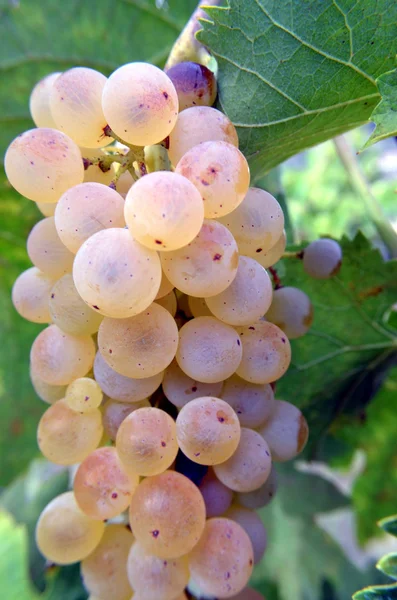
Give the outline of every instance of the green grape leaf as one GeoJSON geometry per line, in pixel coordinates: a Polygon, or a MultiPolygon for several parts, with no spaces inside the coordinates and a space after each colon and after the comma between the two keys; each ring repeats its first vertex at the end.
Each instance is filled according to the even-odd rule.
{"type": "Polygon", "coordinates": [[[276,584],[281,600],[317,600],[323,597],[322,592],[326,580],[327,588],[332,587],[334,600],[346,600],[360,587],[374,581],[380,581],[380,574],[374,569],[362,572],[350,562],[348,552],[343,550],[325,531],[317,525],[316,514],[334,511],[349,506],[349,499],[344,496],[329,482],[315,475],[300,473],[290,464],[277,465],[279,483],[276,496],[268,506],[261,510],[261,516],[267,530],[269,551],[254,571],[253,582],[255,587],[263,593],[262,580],[267,579],[276,584]]]}
{"type": "Polygon", "coordinates": [[[376,565],[378,569],[384,573],[388,576],[394,579],[397,579],[397,553],[389,553],[381,558],[376,565]]]}
{"type": "Polygon", "coordinates": [[[219,69],[219,106],[231,119],[237,128],[242,150],[249,159],[253,177],[260,176],[292,155],[366,122],[381,98],[376,81],[379,76],[395,68],[397,41],[397,4],[386,0],[291,0],[280,2],[272,0],[228,0],[228,7],[212,7],[206,10],[209,20],[202,21],[203,29],[197,36],[217,58],[219,69]]]}
{"type": "Polygon", "coordinates": [[[314,280],[305,274],[300,260],[287,258],[279,264],[278,273],[284,285],[296,286],[308,294],[314,306],[314,321],[307,335],[292,342],[292,362],[287,374],[277,382],[277,395],[294,403],[302,409],[311,427],[308,449],[311,454],[321,438],[331,427],[336,428],[338,419],[345,413],[357,413],[373,397],[389,368],[397,360],[397,332],[389,328],[387,315],[397,296],[397,261],[385,262],[378,251],[372,247],[361,233],[352,240],[342,239],[343,261],[341,271],[334,277],[327,280],[314,280]]]}
{"type": "Polygon", "coordinates": [[[372,586],[355,593],[352,600],[397,600],[397,584],[392,584],[388,585],[372,586]]]}
{"type": "Polygon", "coordinates": [[[377,80],[378,88],[382,96],[382,100],[375,108],[371,116],[371,120],[375,123],[376,127],[372,134],[366,143],[363,148],[364,149],[388,137],[397,135],[397,70],[393,70],[380,76],[377,80]]]}

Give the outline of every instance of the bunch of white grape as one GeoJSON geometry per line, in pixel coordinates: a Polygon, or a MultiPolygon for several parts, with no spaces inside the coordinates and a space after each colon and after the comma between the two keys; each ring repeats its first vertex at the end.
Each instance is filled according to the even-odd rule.
{"type": "MultiPolygon", "coordinates": [[[[298,407],[274,397],[274,384],[287,370],[292,356],[289,339],[304,335],[312,322],[312,306],[306,294],[292,286],[274,290],[266,269],[281,259],[286,243],[283,212],[277,200],[264,190],[251,187],[248,163],[238,148],[237,130],[226,116],[210,106],[216,97],[216,82],[210,70],[194,63],[181,63],[166,73],[146,63],[128,63],[107,78],[95,70],[80,67],[49,75],[35,86],[29,105],[36,128],[21,134],[9,146],[5,160],[8,179],[18,192],[36,202],[45,218],[37,223],[28,237],[27,248],[33,266],[18,277],[12,292],[16,310],[29,321],[48,325],[34,340],[30,358],[32,383],[39,397],[49,405],[38,426],[38,446],[47,459],[61,465],[78,465],[72,489],[51,501],[39,518],[36,533],[38,548],[49,561],[63,565],[80,561],[83,582],[92,600],[183,600],[189,582],[205,596],[220,598],[261,599],[261,595],[247,587],[254,564],[261,560],[266,546],[266,531],[255,510],[268,504],[276,490],[276,474],[272,463],[294,459],[306,444],[309,429],[298,407]]],[[[316,276],[325,276],[311,252],[304,259],[305,269],[316,276]]],[[[336,269],[334,241],[323,253],[329,274],[336,269]]]]}

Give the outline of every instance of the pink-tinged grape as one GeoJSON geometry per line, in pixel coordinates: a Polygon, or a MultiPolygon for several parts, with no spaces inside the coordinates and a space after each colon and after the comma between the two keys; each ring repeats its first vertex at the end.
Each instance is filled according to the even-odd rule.
{"type": "Polygon", "coordinates": [[[275,470],[273,465],[269,476],[265,483],[254,491],[238,493],[236,498],[238,503],[246,508],[256,510],[265,506],[271,502],[275,495],[277,490],[277,473],[275,470]]]}
{"type": "Polygon", "coordinates": [[[241,338],[243,352],[241,363],[237,370],[237,375],[251,383],[262,384],[274,382],[284,375],[289,366],[291,359],[291,349],[289,341],[285,333],[274,324],[263,321],[248,327],[238,327],[237,330],[241,338]]]}
{"type": "Polygon", "coordinates": [[[44,273],[53,279],[57,279],[72,270],[74,257],[72,253],[68,250],[59,237],[58,233],[55,226],[55,217],[48,217],[38,222],[33,228],[30,233],[27,240],[27,249],[29,257],[33,264],[44,273]]]}
{"type": "MultiPolygon", "coordinates": [[[[97,164],[91,164],[84,170],[84,182],[94,182],[109,186],[114,178],[116,173],[114,163],[109,170],[103,171],[100,164],[96,163],[97,164]]],[[[105,157],[107,155],[102,149],[98,148],[93,149],[84,147],[80,149],[83,158],[90,161],[94,162],[96,159],[105,157]]],[[[117,187],[117,191],[121,196],[122,194],[117,187]]]]}
{"type": "Polygon", "coordinates": [[[168,311],[158,304],[154,303],[142,313],[128,319],[113,319],[105,318],[102,322],[99,330],[98,339],[99,350],[105,360],[115,371],[127,377],[142,379],[152,377],[161,373],[171,362],[175,356],[178,344],[178,331],[175,321],[168,311]]]}
{"type": "Polygon", "coordinates": [[[242,346],[239,336],[232,327],[223,323],[212,317],[198,317],[187,322],[179,331],[179,344],[176,357],[179,367],[192,379],[207,383],[216,383],[228,378],[235,372],[241,362],[242,354],[242,346]]]}
{"type": "Polygon", "coordinates": [[[97,408],[101,405],[103,398],[102,390],[99,385],[95,380],[88,377],[84,377],[74,380],[67,388],[65,398],[66,402],[71,409],[80,412],[85,413],[97,408]]]}
{"type": "Polygon", "coordinates": [[[53,83],[50,95],[50,104],[51,112],[57,127],[69,136],[80,146],[95,148],[105,146],[112,142],[112,138],[105,135],[104,130],[107,124],[102,108],[102,93],[107,80],[105,76],[96,70],[84,67],[76,67],[63,72],[53,83]]]}
{"type": "Polygon", "coordinates": [[[322,238],[312,242],[305,248],[303,256],[303,268],[307,274],[316,279],[327,279],[337,274],[341,268],[342,262],[342,250],[339,244],[334,240],[327,238],[322,238]]]}
{"type": "Polygon", "coordinates": [[[63,565],[71,564],[82,560],[94,551],[102,538],[105,528],[104,523],[91,519],[81,511],[76,502],[73,492],[65,492],[52,500],[44,509],[39,518],[36,528],[36,542],[40,551],[48,561],[63,565]]]}
{"type": "Polygon", "coordinates": [[[213,72],[205,66],[194,62],[187,61],[181,62],[168,69],[167,73],[174,85],[179,99],[179,112],[194,106],[213,106],[217,95],[217,85],[215,76],[213,72]]]}
{"type": "Polygon", "coordinates": [[[95,344],[90,336],[72,336],[62,331],[55,325],[51,325],[42,331],[36,338],[32,346],[31,353],[31,363],[33,371],[46,383],[53,385],[67,385],[77,378],[85,376],[92,367],[95,356],[95,344]]]}
{"type": "Polygon", "coordinates": [[[102,539],[94,551],[81,562],[81,573],[84,585],[91,594],[95,594],[99,598],[115,600],[127,600],[132,593],[127,576],[127,560],[130,549],[134,541],[134,537],[126,526],[118,524],[107,524],[102,539]]]}
{"type": "Polygon", "coordinates": [[[208,307],[206,302],[204,298],[201,298],[190,296],[188,298],[188,306],[193,317],[210,316],[214,316],[208,307]]]}
{"type": "Polygon", "coordinates": [[[199,489],[185,476],[173,471],[167,471],[161,474],[144,479],[139,485],[132,499],[130,507],[130,523],[132,531],[139,543],[144,547],[147,552],[164,559],[177,558],[190,552],[197,543],[203,532],[205,524],[205,505],[199,489]]]}
{"type": "Polygon", "coordinates": [[[286,286],[278,289],[274,291],[272,302],[266,314],[266,319],[276,325],[285,332],[289,339],[296,339],[306,334],[312,324],[313,318],[313,307],[309,297],[301,290],[297,288],[286,286]]]}
{"type": "Polygon", "coordinates": [[[223,515],[231,505],[233,498],[233,491],[225,486],[216,476],[212,469],[210,469],[200,484],[199,488],[204,500],[206,508],[206,514],[207,518],[218,517],[223,515]]]}
{"type": "Polygon", "coordinates": [[[232,407],[238,416],[241,426],[251,428],[256,428],[264,424],[271,416],[275,407],[275,402],[273,390],[269,384],[262,384],[260,385],[247,382],[236,375],[232,375],[229,379],[226,380],[220,397],[232,407]]]}
{"type": "Polygon", "coordinates": [[[163,269],[168,279],[182,292],[191,296],[204,297],[212,296],[220,293],[230,285],[237,273],[238,261],[237,245],[232,235],[227,228],[215,221],[205,220],[203,225],[197,237],[185,247],[174,251],[161,253],[161,260],[163,269]]]}
{"type": "Polygon", "coordinates": [[[176,250],[186,245],[194,239],[199,232],[203,223],[204,215],[204,209],[201,195],[194,185],[187,179],[176,173],[163,171],[151,173],[140,179],[133,185],[127,195],[125,203],[125,219],[131,234],[138,242],[153,250],[166,251],[176,250]]]}
{"type": "Polygon", "coordinates": [[[224,401],[213,397],[205,397],[192,400],[181,409],[176,421],[176,433],[179,446],[183,453],[192,461],[205,465],[215,465],[223,462],[232,456],[238,446],[240,437],[240,424],[237,416],[233,409],[224,401]]]}
{"type": "Polygon", "coordinates": [[[256,489],[263,485],[269,476],[272,464],[272,459],[270,453],[269,446],[260,434],[253,430],[245,428],[241,428],[241,432],[240,441],[236,451],[228,460],[214,467],[215,474],[222,483],[234,491],[239,492],[248,492],[256,489]]]}
{"type": "Polygon", "coordinates": [[[53,323],[58,326],[61,330],[72,335],[91,335],[97,332],[103,316],[92,309],[83,301],[76,288],[71,274],[66,274],[58,280],[52,288],[49,299],[49,310],[53,323]]]}
{"type": "Polygon", "coordinates": [[[267,546],[267,535],[266,530],[260,517],[256,512],[235,504],[231,507],[224,516],[238,523],[245,531],[249,537],[252,544],[254,555],[254,564],[258,564],[263,557],[267,546]]]}
{"type": "Polygon", "coordinates": [[[61,74],[60,72],[55,72],[46,76],[35,85],[31,93],[29,101],[29,107],[30,113],[34,122],[37,127],[58,129],[52,114],[50,106],[50,98],[54,83],[61,74]]]}
{"type": "Polygon", "coordinates": [[[112,441],[116,440],[118,430],[121,424],[128,415],[140,408],[145,408],[151,406],[149,401],[147,399],[131,404],[127,404],[110,400],[105,403],[103,407],[103,424],[105,432],[112,441]]]}
{"type": "Polygon", "coordinates": [[[178,408],[181,408],[195,398],[201,398],[206,396],[219,397],[223,386],[223,381],[212,383],[202,383],[191,378],[183,372],[175,359],[166,370],[162,384],[163,391],[168,400],[178,408]]]}
{"type": "Polygon", "coordinates": [[[107,121],[112,130],[123,140],[131,144],[142,146],[155,144],[161,141],[169,135],[175,125],[178,114],[178,96],[172,81],[163,71],[152,65],[141,62],[135,62],[124,65],[116,70],[109,78],[104,87],[102,99],[102,106],[107,121]]]}
{"type": "Polygon", "coordinates": [[[92,518],[100,520],[112,519],[128,508],[131,498],[139,483],[139,477],[126,471],[114,447],[102,447],[96,449],[85,458],[77,470],[74,480],[74,492],[76,500],[81,510],[92,518]]]}
{"type": "Polygon", "coordinates": [[[78,251],[76,255],[73,267],[73,275],[76,288],[83,299],[88,305],[107,317],[118,318],[127,318],[142,312],[152,303],[159,289],[161,278],[161,267],[159,258],[156,252],[145,247],[134,240],[127,229],[115,228],[109,228],[98,232],[84,242],[78,251]]]}
{"type": "Polygon", "coordinates": [[[296,457],[304,448],[307,442],[309,433],[307,421],[299,409],[292,404],[282,400],[278,400],[271,418],[259,431],[269,445],[274,460],[281,462],[287,461],[296,457]]]}
{"type": "Polygon", "coordinates": [[[264,268],[268,268],[272,266],[278,262],[282,257],[286,249],[287,239],[286,234],[284,229],[282,234],[273,247],[264,253],[257,253],[255,258],[264,268]]]}
{"type": "Polygon", "coordinates": [[[58,234],[63,243],[74,255],[86,240],[99,231],[109,228],[121,228],[125,227],[124,212],[124,200],[118,193],[109,187],[100,183],[92,182],[86,182],[73,187],[64,193],[57,204],[55,215],[55,223],[58,234]]]}
{"type": "Polygon", "coordinates": [[[240,593],[236,595],[231,597],[230,600],[266,600],[264,596],[256,590],[248,587],[243,589],[240,593]]]}
{"type": "Polygon", "coordinates": [[[57,203],[48,203],[36,202],[36,205],[39,210],[43,215],[43,216],[48,217],[54,216],[57,203]]]}
{"type": "Polygon", "coordinates": [[[47,323],[51,322],[51,316],[49,310],[49,301],[51,288],[54,284],[54,279],[48,275],[42,272],[36,267],[32,267],[20,274],[13,285],[12,292],[12,301],[14,306],[17,311],[24,319],[37,323],[47,323]]]}
{"type": "Polygon", "coordinates": [[[175,421],[164,411],[157,408],[149,407],[136,410],[126,417],[118,429],[116,440],[116,448],[119,456],[127,472],[141,476],[152,476],[164,472],[174,461],[178,451],[178,447],[175,421]]]}
{"type": "Polygon", "coordinates": [[[284,217],[282,209],[277,200],[269,193],[259,188],[251,187],[241,204],[232,212],[218,220],[230,230],[237,242],[240,254],[250,256],[259,260],[261,256],[267,252],[276,244],[283,232],[284,224],[284,217]]]}
{"type": "Polygon", "coordinates": [[[127,567],[127,571],[130,584],[136,594],[140,595],[147,600],[175,600],[180,593],[181,595],[189,580],[189,571],[188,560],[186,556],[165,560],[149,553],[141,544],[135,542],[131,548],[128,558],[127,567]]]}
{"type": "Polygon", "coordinates": [[[252,258],[244,256],[240,256],[236,276],[230,285],[224,291],[217,295],[206,299],[206,302],[213,315],[223,322],[236,326],[250,325],[260,319],[266,312],[271,304],[273,291],[271,281],[265,269],[252,258]]]}
{"type": "Polygon", "coordinates": [[[11,185],[21,194],[31,200],[38,202],[57,202],[60,196],[69,188],[82,182],[84,177],[84,170],[82,158],[78,147],[75,142],[63,133],[54,129],[46,128],[39,128],[27,131],[18,136],[8,147],[5,157],[5,171],[11,185]]]}
{"type": "Polygon", "coordinates": [[[97,448],[103,433],[102,419],[100,411],[96,409],[86,413],[80,413],[71,409],[63,398],[47,408],[40,421],[37,433],[38,445],[43,455],[52,462],[62,465],[71,465],[81,461],[97,448]]]}
{"type": "Polygon", "coordinates": [[[156,301],[166,296],[172,291],[173,291],[175,286],[168,280],[164,273],[163,271],[159,290],[157,294],[155,299],[156,301]]]}
{"type": "Polygon", "coordinates": [[[175,317],[177,310],[177,299],[174,291],[171,291],[169,294],[155,301],[158,304],[164,308],[170,313],[172,317],[175,317]]]}
{"type": "Polygon", "coordinates": [[[49,404],[52,404],[57,401],[65,397],[67,386],[65,385],[51,385],[44,382],[30,367],[30,377],[32,385],[34,390],[41,400],[49,404]]]}
{"type": "Polygon", "coordinates": [[[253,567],[253,550],[251,542],[247,534],[241,526],[230,519],[222,518],[212,518],[207,521],[202,537],[191,553],[189,559],[189,566],[192,579],[204,593],[216,596],[220,598],[230,598],[245,587],[252,573],[253,567]]]}
{"type": "Polygon", "coordinates": [[[234,145],[224,141],[209,141],[197,145],[192,148],[181,158],[176,166],[176,172],[183,176],[192,182],[199,192],[204,203],[204,213],[206,218],[217,218],[232,212],[243,200],[248,191],[250,180],[250,173],[248,164],[244,156],[234,145]]]}
{"type": "Polygon", "coordinates": [[[108,397],[122,403],[136,403],[141,401],[152,395],[161,384],[163,377],[162,371],[150,377],[137,379],[133,379],[122,375],[110,367],[99,352],[98,352],[95,358],[94,365],[94,375],[102,390],[108,397]]]}
{"type": "Polygon", "coordinates": [[[238,138],[236,130],[234,126],[227,116],[221,112],[213,108],[204,106],[195,106],[184,110],[179,115],[175,125],[170,134],[169,141],[169,156],[173,165],[177,165],[180,159],[193,147],[201,143],[211,141],[224,141],[238,147],[238,138]]]}

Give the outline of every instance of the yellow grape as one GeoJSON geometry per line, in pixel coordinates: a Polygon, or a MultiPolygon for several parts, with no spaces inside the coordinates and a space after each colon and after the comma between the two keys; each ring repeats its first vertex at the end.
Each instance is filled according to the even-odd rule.
{"type": "Polygon", "coordinates": [[[236,451],[228,460],[220,464],[214,466],[214,470],[216,475],[224,485],[237,492],[246,492],[255,490],[265,483],[270,474],[272,463],[270,452],[268,445],[260,434],[253,430],[245,428],[241,428],[241,432],[240,441],[236,451]]]}
{"type": "Polygon", "coordinates": [[[48,203],[36,202],[36,205],[40,212],[46,217],[54,216],[57,203],[48,203]]]}
{"type": "Polygon", "coordinates": [[[139,485],[132,499],[130,507],[130,522],[132,531],[139,543],[151,554],[166,559],[179,557],[190,552],[197,543],[203,532],[205,524],[205,505],[199,489],[185,476],[173,471],[167,471],[161,474],[144,479],[139,485]]]}
{"type": "Polygon", "coordinates": [[[162,384],[163,391],[168,400],[178,408],[182,408],[187,403],[196,398],[207,396],[219,397],[223,385],[223,381],[212,383],[203,383],[192,379],[181,370],[175,359],[165,371],[164,378],[162,384]]]}
{"type": "Polygon", "coordinates": [[[204,220],[204,224],[196,238],[185,247],[174,251],[161,253],[161,260],[163,269],[168,279],[182,292],[191,296],[204,297],[213,296],[220,293],[230,285],[237,273],[238,261],[237,244],[228,229],[216,221],[204,220]]]}
{"type": "Polygon", "coordinates": [[[100,411],[96,409],[86,413],[80,413],[71,409],[63,398],[56,402],[45,411],[38,425],[37,438],[39,447],[43,455],[52,462],[62,465],[71,465],[81,461],[97,448],[103,433],[102,419],[100,411]]]}
{"type": "Polygon", "coordinates": [[[44,509],[39,518],[36,528],[36,543],[41,553],[50,561],[62,565],[75,563],[84,559],[95,550],[101,539],[105,529],[104,523],[91,519],[81,511],[75,500],[73,492],[66,492],[53,499],[44,509]]]}
{"type": "Polygon", "coordinates": [[[159,290],[157,294],[155,299],[156,301],[166,296],[172,291],[174,290],[174,286],[167,278],[164,273],[163,271],[159,290]]]}
{"type": "Polygon", "coordinates": [[[258,320],[264,315],[271,305],[273,290],[271,281],[266,271],[260,264],[250,257],[240,256],[236,276],[230,285],[223,291],[219,294],[206,299],[208,307],[213,315],[222,321],[234,326],[250,325],[258,320]]]}
{"type": "Polygon", "coordinates": [[[243,154],[232,144],[222,141],[209,141],[197,145],[192,148],[181,158],[176,166],[176,172],[190,180],[198,190],[204,203],[204,213],[206,218],[217,218],[232,212],[243,200],[248,191],[250,180],[249,166],[243,154]]]}
{"type": "Polygon", "coordinates": [[[251,492],[243,492],[237,494],[236,498],[239,504],[249,509],[256,510],[265,506],[271,502],[277,490],[277,473],[275,470],[273,465],[269,476],[265,483],[262,486],[251,492]]]}
{"type": "Polygon", "coordinates": [[[194,185],[187,179],[176,173],[163,171],[151,173],[137,181],[131,188],[127,195],[125,203],[125,220],[133,237],[139,242],[152,250],[167,251],[176,250],[186,245],[194,239],[199,232],[204,220],[204,209],[201,195],[194,185]]]}
{"type": "Polygon", "coordinates": [[[204,106],[195,106],[182,111],[179,115],[175,125],[170,134],[169,141],[169,156],[173,165],[177,165],[180,159],[192,148],[198,144],[210,141],[224,141],[238,147],[238,138],[236,130],[234,126],[227,116],[221,112],[213,108],[204,106]]]}
{"type": "Polygon", "coordinates": [[[69,385],[66,391],[65,400],[70,408],[78,412],[88,412],[99,407],[102,403],[103,397],[102,391],[99,385],[95,380],[88,377],[83,377],[75,380],[69,385]]]}
{"type": "Polygon", "coordinates": [[[52,288],[49,300],[49,310],[53,323],[58,326],[61,330],[72,335],[90,335],[96,333],[103,318],[103,316],[99,314],[88,306],[82,299],[78,293],[71,274],[66,274],[58,280],[52,288]]]}
{"type": "Polygon", "coordinates": [[[90,453],[79,466],[74,479],[74,492],[77,503],[83,512],[94,519],[103,520],[114,518],[128,508],[133,494],[138,486],[139,478],[126,470],[122,464],[115,447],[101,447],[90,453]]]}
{"type": "Polygon", "coordinates": [[[127,318],[142,312],[152,303],[159,289],[161,278],[161,266],[157,253],[141,245],[133,239],[127,229],[115,228],[109,228],[98,232],[85,241],[78,251],[76,255],[73,267],[73,277],[77,290],[85,302],[100,313],[108,317],[118,318],[127,318]]]}
{"type": "Polygon", "coordinates": [[[61,74],[60,72],[55,72],[46,76],[35,85],[31,93],[29,101],[29,107],[30,113],[34,122],[37,127],[44,127],[57,129],[57,126],[52,115],[50,105],[50,98],[52,89],[56,80],[61,74]]]}
{"type": "Polygon", "coordinates": [[[261,256],[267,252],[276,244],[283,232],[284,224],[284,217],[282,209],[277,200],[269,193],[259,188],[251,187],[241,204],[232,212],[225,216],[219,219],[231,232],[235,238],[239,249],[240,254],[252,257],[259,260],[261,256]]]}
{"type": "Polygon", "coordinates": [[[82,182],[84,177],[84,170],[83,163],[79,148],[68,136],[57,130],[48,128],[40,128],[27,131],[18,136],[8,147],[5,157],[5,171],[11,185],[21,194],[31,200],[38,202],[57,202],[60,196],[69,188],[82,182]]]}
{"type": "Polygon", "coordinates": [[[48,217],[38,222],[33,228],[30,233],[27,240],[27,249],[29,257],[34,265],[51,278],[56,279],[69,272],[71,272],[73,264],[74,256],[66,247],[62,242],[55,227],[55,217],[48,217]]]}
{"type": "Polygon", "coordinates": [[[155,302],[164,308],[170,313],[172,317],[175,317],[177,310],[177,300],[176,295],[174,291],[171,291],[169,294],[157,300],[155,300],[155,302]]]}
{"type": "Polygon", "coordinates": [[[128,473],[133,473],[140,476],[150,476],[159,474],[165,471],[175,460],[178,450],[175,421],[164,411],[157,408],[149,407],[137,409],[124,419],[118,430],[116,440],[116,447],[118,454],[128,473]]]}
{"type": "Polygon", "coordinates": [[[65,385],[51,385],[44,382],[33,370],[30,366],[30,377],[33,388],[36,393],[40,399],[49,404],[52,404],[57,401],[65,397],[67,386],[65,385]]]}
{"type": "Polygon", "coordinates": [[[155,376],[162,372],[171,362],[175,356],[178,344],[178,331],[175,321],[167,310],[153,302],[144,312],[128,319],[113,319],[105,318],[101,324],[98,336],[98,344],[101,355],[110,366],[119,373],[128,377],[142,379],[155,376]]]}
{"type": "Polygon", "coordinates": [[[191,378],[206,383],[212,383],[219,382],[231,376],[239,366],[242,356],[242,346],[239,336],[232,327],[223,323],[212,317],[198,317],[188,321],[179,331],[179,344],[176,357],[179,367],[191,378]]]}
{"type": "Polygon", "coordinates": [[[106,120],[114,132],[123,140],[131,144],[142,146],[155,144],[161,141],[169,135],[175,124],[178,114],[178,97],[174,85],[168,76],[160,69],[150,64],[139,62],[126,64],[114,71],[107,81],[103,90],[102,105],[106,120]]]}
{"type": "Polygon", "coordinates": [[[285,251],[287,242],[286,233],[284,229],[280,237],[274,245],[267,252],[263,253],[257,253],[255,258],[264,268],[268,268],[272,266],[278,262],[282,257],[285,251]]]}
{"type": "Polygon", "coordinates": [[[31,351],[31,364],[34,371],[44,382],[53,385],[67,385],[77,378],[85,376],[92,367],[95,355],[95,344],[90,336],[72,336],[62,331],[55,325],[50,325],[39,334],[33,343],[31,351]]]}
{"type": "Polygon", "coordinates": [[[275,381],[282,377],[288,368],[291,360],[291,349],[289,341],[285,333],[274,324],[267,322],[260,322],[248,327],[238,327],[237,330],[241,338],[243,353],[242,360],[236,372],[240,377],[253,383],[260,384],[270,383],[275,381]]]}
{"type": "Polygon", "coordinates": [[[204,298],[201,298],[190,296],[188,298],[188,306],[193,317],[210,316],[214,316],[210,310],[204,298]]]}
{"type": "Polygon", "coordinates": [[[232,375],[229,379],[226,380],[220,397],[228,403],[235,411],[238,416],[241,426],[251,428],[256,428],[262,425],[271,417],[276,405],[272,388],[269,384],[253,384],[242,379],[236,375],[232,375]]]}
{"type": "Polygon", "coordinates": [[[192,579],[205,594],[214,595],[221,598],[229,598],[242,590],[247,584],[253,569],[253,550],[251,542],[247,534],[239,524],[227,518],[212,518],[207,521],[204,532],[199,542],[189,556],[189,565],[192,579]]]}
{"type": "Polygon", "coordinates": [[[273,413],[270,419],[259,431],[269,445],[274,460],[281,462],[287,461],[296,457],[304,448],[307,442],[309,433],[307,421],[299,409],[292,404],[282,400],[278,400],[273,413]]]}
{"type": "Polygon", "coordinates": [[[63,72],[53,83],[50,96],[50,106],[52,115],[59,129],[63,131],[73,139],[78,145],[93,148],[105,146],[114,140],[110,137],[105,136],[104,129],[107,124],[102,108],[102,93],[107,80],[105,76],[96,70],[84,67],[76,67],[63,72]]]}
{"type": "Polygon", "coordinates": [[[162,371],[152,377],[136,379],[124,376],[112,369],[107,363],[99,352],[98,352],[95,358],[94,365],[94,370],[95,378],[99,384],[103,392],[110,398],[122,403],[137,403],[152,395],[161,384],[163,377],[162,371]]]}
{"type": "Polygon", "coordinates": [[[132,404],[128,404],[112,401],[114,400],[108,400],[103,407],[103,424],[105,432],[113,442],[116,440],[117,432],[121,424],[129,414],[140,408],[145,408],[151,406],[149,401],[146,399],[132,404]]]}
{"type": "Polygon", "coordinates": [[[136,541],[132,546],[128,557],[127,568],[128,578],[131,586],[136,594],[141,594],[145,600],[175,600],[180,593],[181,595],[189,580],[189,573],[188,560],[186,556],[165,560],[149,553],[136,541]]]}
{"type": "Polygon", "coordinates": [[[57,204],[55,215],[55,223],[59,237],[68,249],[75,254],[87,239],[99,231],[109,228],[125,227],[124,212],[124,202],[122,197],[115,191],[108,186],[94,182],[86,182],[73,187],[64,193],[57,204]]]}
{"type": "Polygon", "coordinates": [[[237,416],[233,409],[224,401],[213,397],[202,397],[189,401],[181,410],[176,421],[176,433],[179,446],[184,454],[192,461],[205,465],[215,465],[223,462],[232,456],[238,446],[240,437],[240,424],[237,416]]]}
{"type": "Polygon", "coordinates": [[[194,62],[184,61],[176,64],[166,71],[172,81],[178,94],[179,104],[179,111],[195,106],[210,106],[214,104],[217,94],[217,84],[215,76],[213,72],[205,66],[194,62]]]}
{"type": "Polygon", "coordinates": [[[99,598],[111,600],[127,600],[130,596],[132,592],[127,575],[127,560],[130,549],[134,541],[134,537],[126,526],[118,524],[107,524],[102,539],[94,551],[81,562],[81,573],[84,585],[90,594],[94,594],[99,598]]]}
{"type": "Polygon", "coordinates": [[[32,267],[20,274],[13,285],[12,292],[12,301],[15,308],[21,316],[27,320],[37,323],[47,323],[51,322],[51,317],[49,309],[49,301],[51,288],[54,284],[54,279],[41,271],[36,267],[32,267]]]}
{"type": "Polygon", "coordinates": [[[224,485],[216,476],[213,470],[210,468],[200,484],[199,488],[204,500],[206,508],[206,514],[207,518],[218,517],[223,515],[227,511],[231,504],[233,499],[233,491],[224,485]]]}
{"type": "Polygon", "coordinates": [[[224,516],[236,522],[245,530],[251,541],[254,554],[254,564],[258,564],[261,560],[265,552],[267,545],[267,533],[259,514],[252,510],[242,507],[237,504],[233,504],[229,509],[224,516]]]}

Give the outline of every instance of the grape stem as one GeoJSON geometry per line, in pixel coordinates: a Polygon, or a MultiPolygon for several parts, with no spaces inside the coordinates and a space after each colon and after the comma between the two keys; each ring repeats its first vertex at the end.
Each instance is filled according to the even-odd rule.
{"type": "Polygon", "coordinates": [[[272,277],[275,290],[280,289],[282,286],[283,288],[282,283],[277,271],[274,267],[269,267],[269,269],[268,269],[272,277]]]}
{"type": "Polygon", "coordinates": [[[389,251],[391,259],[397,257],[397,233],[385,215],[381,206],[372,191],[369,183],[365,176],[349,143],[344,136],[339,136],[333,139],[337,154],[348,176],[350,184],[356,194],[360,197],[368,212],[368,214],[374,225],[381,239],[389,251]]]}
{"type": "Polygon", "coordinates": [[[287,251],[283,253],[282,258],[290,258],[302,260],[304,255],[304,251],[303,250],[295,252],[296,251],[287,251]]]}

